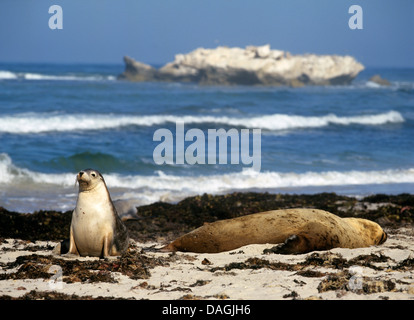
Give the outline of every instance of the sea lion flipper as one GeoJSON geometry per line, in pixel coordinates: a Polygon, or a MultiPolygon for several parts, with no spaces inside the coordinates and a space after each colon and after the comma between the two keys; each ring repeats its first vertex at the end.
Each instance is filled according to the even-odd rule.
{"type": "Polygon", "coordinates": [[[77,249],[73,234],[73,230],[72,225],[70,229],[69,247],[68,251],[65,253],[64,254],[72,255],[76,255],[78,256],[80,255],[78,249],[77,249]]]}
{"type": "Polygon", "coordinates": [[[293,234],[288,237],[283,243],[273,247],[269,249],[266,249],[262,252],[265,254],[273,253],[280,254],[302,254],[316,249],[311,245],[310,239],[307,238],[306,235],[298,234],[293,234]]]}
{"type": "Polygon", "coordinates": [[[112,235],[108,234],[107,233],[104,237],[103,242],[103,246],[101,256],[101,258],[105,258],[111,255],[111,251],[112,243],[111,238],[112,240],[112,235]]]}
{"type": "Polygon", "coordinates": [[[266,251],[266,252],[270,252],[278,254],[297,254],[304,253],[308,251],[307,249],[308,249],[306,245],[307,241],[301,235],[293,234],[288,237],[283,244],[274,247],[266,251]]]}
{"type": "Polygon", "coordinates": [[[160,252],[173,252],[177,251],[177,249],[175,245],[174,246],[174,242],[172,242],[167,245],[159,249],[160,252]]]}

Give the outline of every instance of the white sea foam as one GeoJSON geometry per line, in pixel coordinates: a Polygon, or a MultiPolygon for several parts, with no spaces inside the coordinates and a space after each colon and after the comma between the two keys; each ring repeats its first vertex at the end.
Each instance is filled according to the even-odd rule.
{"type": "MultiPolygon", "coordinates": [[[[201,176],[184,176],[168,175],[160,171],[151,176],[129,175],[124,175],[113,173],[104,174],[105,180],[110,191],[113,199],[133,200],[138,205],[146,205],[157,201],[174,202],[179,201],[187,197],[206,193],[215,194],[221,194],[235,191],[264,190],[302,190],[308,188],[319,188],[319,190],[331,190],[336,187],[358,189],[356,186],[379,186],[409,184],[414,184],[414,168],[404,169],[381,170],[373,171],[347,171],[343,172],[335,171],[295,173],[267,172],[259,172],[249,169],[244,171],[217,175],[201,176]]],[[[0,157],[0,206],[4,206],[9,209],[24,212],[30,212],[41,209],[66,210],[73,208],[76,202],[75,172],[61,173],[45,173],[37,172],[16,166],[8,155],[3,153],[0,157]]]]}
{"type": "Polygon", "coordinates": [[[35,73],[21,72],[12,72],[5,70],[0,70],[0,80],[22,79],[27,80],[42,80],[55,81],[53,80],[60,81],[91,81],[112,80],[110,81],[116,80],[116,77],[111,75],[73,75],[69,74],[63,75],[52,75],[35,73]]]}
{"type": "Polygon", "coordinates": [[[227,190],[244,189],[251,189],[255,188],[264,189],[317,186],[342,185],[388,184],[397,183],[414,183],[414,169],[402,170],[362,171],[354,171],[340,172],[336,171],[318,172],[294,173],[266,172],[258,173],[249,169],[242,172],[224,174],[220,175],[204,176],[194,177],[166,175],[161,173],[157,176],[123,176],[112,174],[106,176],[107,184],[116,187],[140,189],[141,188],[149,188],[154,190],[191,191],[198,193],[216,193],[223,192],[227,190]]]}
{"type": "Polygon", "coordinates": [[[132,125],[141,126],[151,126],[182,121],[187,125],[202,124],[206,124],[210,123],[214,124],[250,128],[257,128],[274,131],[324,127],[331,125],[381,125],[389,123],[399,123],[404,122],[403,116],[398,111],[390,111],[385,113],[366,115],[362,115],[342,117],[334,114],[330,114],[321,116],[304,116],[281,114],[276,114],[241,118],[224,116],[220,117],[212,116],[186,116],[164,115],[144,115],[140,116],[105,114],[74,114],[70,115],[66,114],[56,115],[33,113],[28,113],[3,116],[0,117],[0,132],[17,133],[15,134],[35,133],[59,131],[98,130],[113,129],[132,125]]]}
{"type": "Polygon", "coordinates": [[[375,82],[369,81],[367,81],[366,84],[367,87],[370,88],[381,88],[384,86],[375,82]]]}
{"type": "Polygon", "coordinates": [[[0,153],[0,185],[12,185],[17,186],[27,184],[45,184],[58,185],[63,187],[71,185],[74,185],[75,179],[75,175],[70,173],[58,174],[51,174],[36,172],[31,171],[25,168],[21,168],[13,164],[12,160],[8,154],[4,153],[0,153]]]}
{"type": "Polygon", "coordinates": [[[0,71],[0,80],[5,80],[16,79],[19,77],[14,73],[9,71],[1,70],[0,71]]]}
{"type": "Polygon", "coordinates": [[[89,81],[110,80],[114,80],[117,78],[114,76],[104,76],[100,75],[90,76],[68,75],[49,75],[30,73],[25,73],[21,76],[27,80],[46,80],[77,81],[89,81]]]}
{"type": "MultiPolygon", "coordinates": [[[[301,173],[259,172],[249,169],[243,171],[217,175],[199,176],[184,176],[168,175],[160,171],[151,176],[133,175],[123,175],[111,173],[105,175],[106,184],[112,188],[171,191],[182,192],[192,191],[198,193],[216,193],[236,189],[247,189],[260,188],[258,189],[340,185],[359,185],[405,183],[414,183],[414,168],[407,169],[397,169],[370,171],[360,171],[356,170],[340,172],[339,171],[309,172],[301,173]]],[[[61,187],[74,187],[76,173],[64,173],[54,174],[36,172],[15,166],[9,156],[3,153],[0,157],[0,184],[6,185],[42,184],[55,185],[61,187]]]]}

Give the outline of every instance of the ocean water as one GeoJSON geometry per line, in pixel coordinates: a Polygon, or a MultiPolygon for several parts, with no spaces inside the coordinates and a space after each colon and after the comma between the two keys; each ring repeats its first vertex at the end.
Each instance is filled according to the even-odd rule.
{"type": "MultiPolygon", "coordinates": [[[[0,206],[20,212],[31,212],[42,209],[55,210],[69,210],[75,206],[77,191],[75,176],[78,171],[87,168],[97,169],[103,174],[113,199],[127,200],[134,205],[143,205],[158,201],[176,202],[188,196],[206,193],[221,194],[237,191],[265,191],[275,193],[301,193],[334,192],[346,195],[362,196],[375,193],[395,194],[404,192],[413,193],[414,179],[414,69],[366,69],[348,86],[276,87],[210,86],[184,83],[133,83],[117,80],[117,75],[123,71],[123,65],[0,64],[0,206]],[[218,160],[210,164],[190,164],[187,160],[181,165],[174,155],[169,163],[159,165],[154,160],[154,151],[163,141],[154,141],[154,133],[159,129],[168,129],[173,135],[173,151],[177,150],[176,124],[184,121],[185,132],[191,129],[199,129],[205,134],[206,162],[209,129],[234,130],[241,137],[242,129],[249,129],[249,152],[256,157],[260,156],[260,171],[254,170],[248,162],[231,163],[231,154],[239,155],[240,151],[228,142],[227,160],[220,164],[218,160]],[[392,82],[390,87],[380,86],[368,80],[373,74],[378,74],[392,82]],[[261,129],[260,142],[260,154],[254,154],[253,129],[261,129]]],[[[194,141],[183,141],[185,151],[194,141]]]]}

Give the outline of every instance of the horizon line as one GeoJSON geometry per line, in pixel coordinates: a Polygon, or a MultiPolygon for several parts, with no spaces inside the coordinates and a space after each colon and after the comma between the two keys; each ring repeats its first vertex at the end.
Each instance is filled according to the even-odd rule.
{"type": "MultiPolygon", "coordinates": [[[[58,65],[77,65],[75,64],[82,65],[114,65],[125,66],[125,64],[122,57],[119,62],[115,62],[103,61],[99,62],[93,61],[45,61],[38,60],[36,61],[32,60],[22,61],[17,61],[10,60],[8,61],[0,60],[0,64],[22,64],[20,65],[29,64],[35,64],[58,65]]],[[[386,64],[382,65],[369,65],[362,64],[367,68],[385,68],[408,69],[414,69],[414,65],[407,65],[403,66],[397,65],[390,65],[386,64]]],[[[172,61],[162,62],[146,62],[134,59],[135,60],[149,65],[155,67],[161,67],[172,61]]]]}

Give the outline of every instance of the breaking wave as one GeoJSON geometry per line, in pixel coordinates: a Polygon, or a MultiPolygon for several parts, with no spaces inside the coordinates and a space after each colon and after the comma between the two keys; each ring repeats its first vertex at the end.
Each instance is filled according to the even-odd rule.
{"type": "Polygon", "coordinates": [[[0,80],[15,80],[19,79],[28,80],[40,80],[55,81],[53,80],[60,81],[89,81],[116,80],[116,77],[112,75],[96,75],[86,74],[78,75],[68,74],[52,75],[35,73],[21,72],[13,72],[5,70],[0,70],[0,80]]]}
{"type": "MultiPolygon", "coordinates": [[[[318,188],[350,187],[354,189],[369,187],[370,191],[374,188],[392,184],[396,186],[406,183],[414,184],[414,168],[370,171],[361,171],[355,170],[342,172],[338,171],[312,172],[297,173],[267,172],[257,172],[251,169],[238,172],[205,176],[198,176],[170,175],[159,171],[152,175],[148,176],[130,174],[106,173],[104,177],[113,199],[129,200],[136,206],[145,205],[159,201],[170,202],[176,202],[188,197],[206,193],[213,194],[222,194],[237,191],[247,191],[274,190],[278,192],[291,189],[318,188]]],[[[72,210],[76,202],[77,190],[75,184],[76,172],[54,173],[42,173],[19,167],[14,164],[8,154],[0,153],[0,192],[3,196],[0,200],[0,205],[22,212],[30,212],[41,209],[58,210],[72,210]]]]}
{"type": "Polygon", "coordinates": [[[405,121],[402,115],[396,111],[390,111],[388,112],[368,115],[348,116],[338,116],[334,114],[330,114],[321,116],[305,116],[281,114],[264,115],[255,117],[241,118],[222,116],[194,116],[156,115],[145,115],[139,116],[107,114],[88,114],[56,115],[33,113],[29,113],[0,116],[0,132],[20,134],[50,132],[53,131],[103,130],[120,128],[127,126],[150,126],[181,122],[188,124],[214,124],[250,128],[255,128],[273,131],[325,127],[331,125],[368,125],[372,126],[393,123],[401,123],[405,121]]]}
{"type": "MultiPolygon", "coordinates": [[[[199,176],[185,176],[169,175],[159,171],[155,174],[150,176],[136,175],[123,175],[115,173],[104,174],[108,187],[115,188],[138,189],[166,190],[186,192],[190,190],[197,193],[217,193],[236,189],[306,187],[311,186],[350,185],[385,184],[402,183],[414,183],[414,168],[408,169],[397,169],[370,171],[360,171],[356,170],[340,172],[336,171],[292,173],[272,172],[258,172],[248,169],[242,171],[217,175],[199,176]]],[[[76,173],[45,173],[35,172],[28,169],[16,167],[8,155],[3,153],[0,157],[0,184],[7,185],[21,185],[29,183],[56,185],[62,187],[73,187],[76,173]]]]}

